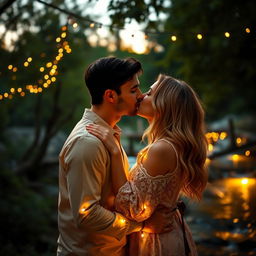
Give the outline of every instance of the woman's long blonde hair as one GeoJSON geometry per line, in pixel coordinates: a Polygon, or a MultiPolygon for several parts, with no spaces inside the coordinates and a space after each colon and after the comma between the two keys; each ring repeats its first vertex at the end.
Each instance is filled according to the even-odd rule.
{"type": "Polygon", "coordinates": [[[182,191],[185,195],[193,199],[201,199],[203,191],[207,183],[208,176],[205,164],[207,153],[207,141],[205,136],[204,121],[204,111],[198,97],[191,87],[183,81],[178,80],[166,75],[160,74],[157,80],[157,85],[156,90],[153,96],[152,104],[155,111],[155,115],[149,126],[145,131],[142,138],[147,138],[148,142],[148,146],[141,150],[136,161],[141,162],[143,157],[146,153],[150,145],[156,141],[163,138],[167,139],[173,144],[177,151],[179,156],[178,161],[179,166],[184,176],[180,178],[184,180],[182,191]]]}

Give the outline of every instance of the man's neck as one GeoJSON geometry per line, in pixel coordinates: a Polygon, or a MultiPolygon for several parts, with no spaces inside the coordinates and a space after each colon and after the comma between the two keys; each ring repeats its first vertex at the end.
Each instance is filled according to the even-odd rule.
{"type": "Polygon", "coordinates": [[[91,110],[99,116],[113,128],[121,118],[121,116],[107,108],[102,106],[92,105],[91,110]]]}

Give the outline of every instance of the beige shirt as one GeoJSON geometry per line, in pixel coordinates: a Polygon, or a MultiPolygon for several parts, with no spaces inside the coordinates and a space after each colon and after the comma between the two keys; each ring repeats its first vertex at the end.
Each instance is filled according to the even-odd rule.
{"type": "MultiPolygon", "coordinates": [[[[83,117],[77,124],[67,139],[59,155],[59,192],[58,215],[59,235],[57,253],[58,256],[70,255],[85,256],[93,256],[97,255],[108,256],[119,256],[125,254],[126,235],[140,230],[141,224],[127,219],[122,215],[113,211],[114,201],[114,195],[112,191],[110,161],[110,157],[108,151],[100,140],[86,131],[86,125],[90,123],[96,123],[111,128],[107,123],[96,114],[89,109],[85,109],[83,117]]],[[[122,148],[125,167],[128,171],[128,158],[122,148]]],[[[116,126],[113,130],[113,133],[120,133],[120,129],[116,126]]]]}

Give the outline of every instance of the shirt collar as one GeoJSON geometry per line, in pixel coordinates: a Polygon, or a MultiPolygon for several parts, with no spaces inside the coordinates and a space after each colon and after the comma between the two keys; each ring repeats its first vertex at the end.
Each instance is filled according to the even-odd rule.
{"type": "Polygon", "coordinates": [[[90,109],[86,108],[83,115],[83,119],[88,119],[92,121],[92,122],[96,124],[101,125],[110,129],[111,131],[112,129],[113,134],[118,134],[116,135],[121,136],[121,129],[116,125],[112,128],[109,124],[98,115],[90,109]]]}

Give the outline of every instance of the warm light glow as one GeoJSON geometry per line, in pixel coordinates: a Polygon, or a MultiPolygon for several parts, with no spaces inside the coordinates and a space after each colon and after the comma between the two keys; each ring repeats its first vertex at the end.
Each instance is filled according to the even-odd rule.
{"type": "Polygon", "coordinates": [[[65,33],[67,32],[63,32],[61,35],[62,38],[65,38],[67,34],[65,33]]]}
{"type": "Polygon", "coordinates": [[[58,36],[56,39],[56,42],[60,42],[61,40],[60,36],[59,38],[58,36]]]}
{"type": "Polygon", "coordinates": [[[18,68],[17,70],[17,67],[14,67],[13,70],[13,72],[17,72],[18,68]]]}
{"type": "Polygon", "coordinates": [[[251,32],[249,28],[247,28],[245,29],[246,33],[250,33],[251,32]]]}
{"type": "Polygon", "coordinates": [[[7,98],[8,98],[9,93],[8,95],[8,93],[4,93],[4,97],[7,98]]]}
{"type": "Polygon", "coordinates": [[[25,62],[24,65],[26,67],[28,67],[29,63],[27,62],[25,62]]]}
{"type": "Polygon", "coordinates": [[[54,78],[53,76],[51,79],[52,82],[55,82],[56,80],[55,76],[54,78]]]}
{"type": "Polygon", "coordinates": [[[20,94],[23,98],[25,96],[25,92],[21,92],[20,94]]]}
{"type": "Polygon", "coordinates": [[[91,23],[90,26],[90,28],[94,28],[95,27],[95,23],[91,23]]]}
{"type": "Polygon", "coordinates": [[[47,68],[50,68],[52,65],[51,61],[50,63],[49,61],[46,65],[47,68]]]}
{"type": "Polygon", "coordinates": [[[213,145],[212,144],[208,144],[208,151],[211,151],[209,152],[213,151],[213,145]]]}
{"type": "Polygon", "coordinates": [[[234,161],[238,161],[239,159],[239,155],[238,154],[234,154],[233,156],[232,154],[232,160],[234,161]]]}
{"type": "Polygon", "coordinates": [[[40,72],[44,72],[44,67],[40,67],[39,71],[40,69],[40,72]]]}
{"type": "Polygon", "coordinates": [[[61,30],[62,28],[62,31],[66,31],[67,30],[67,26],[62,26],[61,30]]]}
{"type": "Polygon", "coordinates": [[[230,37],[230,33],[229,32],[225,32],[225,37],[229,38],[230,37]]]}
{"type": "Polygon", "coordinates": [[[12,87],[10,90],[11,93],[14,93],[15,91],[14,87],[13,89],[12,87]]]}
{"type": "Polygon", "coordinates": [[[171,36],[171,40],[174,41],[178,40],[177,39],[177,37],[175,36],[171,36]]]}
{"type": "Polygon", "coordinates": [[[75,24],[74,22],[72,26],[74,27],[72,28],[77,28],[78,26],[79,25],[75,22],[75,24]]]}
{"type": "Polygon", "coordinates": [[[1,96],[0,94],[0,100],[4,99],[3,98],[2,94],[1,96]]]}
{"type": "Polygon", "coordinates": [[[19,93],[22,92],[22,88],[18,88],[17,90],[19,93]]]}
{"type": "Polygon", "coordinates": [[[242,140],[239,136],[236,140],[236,142],[238,145],[241,144],[242,140]]]}
{"type": "Polygon", "coordinates": [[[142,231],[141,235],[142,239],[144,237],[144,233],[142,231]]]}
{"type": "Polygon", "coordinates": [[[126,220],[124,219],[120,219],[120,222],[123,224],[125,224],[126,220]]]}
{"type": "Polygon", "coordinates": [[[33,61],[32,60],[32,58],[30,57],[26,60],[29,62],[33,61]]]}
{"type": "Polygon", "coordinates": [[[237,219],[236,217],[234,220],[233,218],[233,223],[238,223],[239,221],[238,217],[237,219]]]}
{"type": "Polygon", "coordinates": [[[249,180],[248,178],[243,178],[241,181],[241,183],[245,185],[246,184],[248,184],[249,180]]]}
{"type": "Polygon", "coordinates": [[[211,160],[208,158],[207,157],[205,162],[206,166],[208,166],[210,164],[211,160]]]}
{"type": "Polygon", "coordinates": [[[221,132],[219,137],[220,137],[221,140],[223,140],[227,137],[227,133],[225,132],[221,132]]]}
{"type": "Polygon", "coordinates": [[[197,34],[197,37],[200,41],[202,38],[202,34],[197,34]]]}
{"type": "Polygon", "coordinates": [[[10,71],[13,67],[13,65],[9,65],[8,68],[10,71]]]}
{"type": "Polygon", "coordinates": [[[250,156],[250,152],[251,154],[250,150],[247,150],[245,153],[246,156],[250,156]]]}

